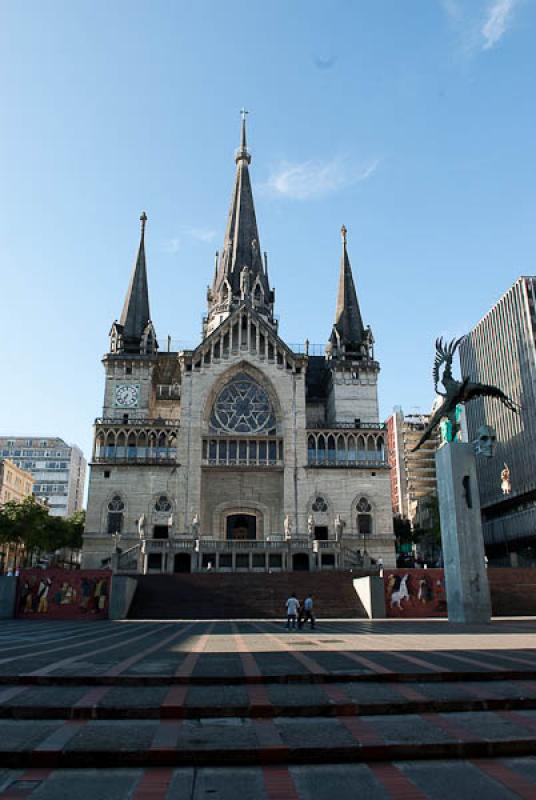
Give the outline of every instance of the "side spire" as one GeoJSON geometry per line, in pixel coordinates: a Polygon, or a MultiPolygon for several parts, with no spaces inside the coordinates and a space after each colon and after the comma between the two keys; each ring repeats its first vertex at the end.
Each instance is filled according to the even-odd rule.
{"type": "Polygon", "coordinates": [[[338,355],[364,355],[368,350],[369,339],[371,335],[369,329],[365,330],[362,319],[347,249],[347,228],[343,225],[341,229],[342,249],[335,319],[328,348],[335,356],[335,350],[338,355]]]}
{"type": "Polygon", "coordinates": [[[156,341],[150,315],[146,261],[145,248],[145,230],[147,219],[147,214],[143,211],[140,217],[141,226],[140,241],[137,253],[119,322],[114,323],[112,330],[112,351],[136,353],[151,351],[156,348],[156,341]]]}

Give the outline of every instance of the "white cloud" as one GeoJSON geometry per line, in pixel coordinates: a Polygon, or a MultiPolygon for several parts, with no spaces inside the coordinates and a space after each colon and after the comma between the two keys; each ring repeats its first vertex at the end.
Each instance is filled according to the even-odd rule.
{"type": "Polygon", "coordinates": [[[515,4],[516,0],[496,0],[489,6],[485,22],[480,30],[484,41],[481,48],[485,49],[489,49],[496,45],[507,30],[515,4]]]}
{"type": "Polygon", "coordinates": [[[348,164],[343,158],[335,158],[330,161],[312,160],[300,163],[282,162],[273,172],[264,188],[273,193],[295,199],[306,199],[334,192],[348,185],[363,181],[373,175],[379,164],[378,158],[358,168],[348,164]]]}
{"type": "Polygon", "coordinates": [[[180,249],[180,238],[174,238],[167,240],[163,243],[162,247],[162,251],[167,254],[176,254],[180,249]]]}
{"type": "Polygon", "coordinates": [[[162,243],[162,250],[164,253],[173,255],[180,251],[182,246],[182,240],[186,237],[202,243],[209,243],[215,238],[216,234],[215,230],[204,228],[191,227],[182,229],[179,237],[170,238],[162,243]]]}
{"type": "Polygon", "coordinates": [[[198,241],[203,242],[209,242],[213,240],[216,235],[216,231],[211,229],[199,228],[190,228],[186,230],[185,229],[185,233],[198,241]]]}
{"type": "Polygon", "coordinates": [[[462,10],[460,5],[459,0],[441,0],[441,4],[446,14],[452,22],[459,22],[462,16],[462,10]]]}

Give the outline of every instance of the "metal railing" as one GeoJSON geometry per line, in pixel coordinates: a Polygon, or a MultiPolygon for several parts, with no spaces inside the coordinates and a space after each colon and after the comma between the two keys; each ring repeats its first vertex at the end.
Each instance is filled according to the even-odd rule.
{"type": "Polygon", "coordinates": [[[129,413],[127,421],[123,419],[123,411],[121,417],[104,417],[95,419],[95,425],[110,425],[122,427],[151,426],[159,429],[164,428],[178,428],[180,424],[180,420],[168,420],[160,418],[140,418],[132,417],[129,413]]]}
{"type": "Polygon", "coordinates": [[[322,421],[308,423],[307,428],[315,431],[322,430],[330,431],[335,430],[359,430],[360,432],[386,430],[386,424],[383,422],[367,422],[356,419],[353,421],[336,421],[330,424],[322,421]]]}

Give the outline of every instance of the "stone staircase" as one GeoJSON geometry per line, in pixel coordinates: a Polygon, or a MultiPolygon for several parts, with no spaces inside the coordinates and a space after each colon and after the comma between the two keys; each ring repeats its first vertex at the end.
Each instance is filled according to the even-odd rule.
{"type": "Polygon", "coordinates": [[[293,591],[301,601],[310,591],[314,598],[316,615],[326,618],[362,618],[366,616],[362,605],[353,587],[353,579],[370,573],[365,570],[338,570],[333,572],[293,573],[201,573],[166,575],[162,574],[137,576],[138,584],[129,614],[129,619],[252,619],[282,618],[285,613],[285,602],[293,591]]]}
{"type": "Polygon", "coordinates": [[[375,800],[473,800],[478,795],[492,800],[535,799],[536,793],[536,663],[534,656],[536,621],[502,622],[469,630],[441,622],[322,621],[317,629],[287,632],[280,622],[96,622],[90,625],[19,620],[5,624],[0,671],[0,798],[77,796],[111,800],[173,800],[177,797],[273,800],[349,800],[363,796],[375,800]],[[450,646],[440,643],[445,634],[450,646]]]}

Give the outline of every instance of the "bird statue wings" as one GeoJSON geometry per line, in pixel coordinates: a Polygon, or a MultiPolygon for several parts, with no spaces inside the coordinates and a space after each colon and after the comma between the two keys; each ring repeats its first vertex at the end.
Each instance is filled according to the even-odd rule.
{"type": "Polygon", "coordinates": [[[451,422],[453,437],[460,430],[456,416],[457,405],[466,403],[478,397],[492,397],[497,399],[513,412],[518,413],[521,407],[511,399],[500,389],[492,385],[471,381],[469,377],[464,377],[460,382],[452,377],[452,364],[454,355],[464,337],[447,342],[440,338],[435,342],[436,352],[433,368],[433,378],[435,391],[443,400],[432,416],[419,441],[412,451],[418,450],[429,438],[442,419],[446,418],[451,422]],[[446,391],[440,391],[437,386],[441,383],[446,391]]]}

